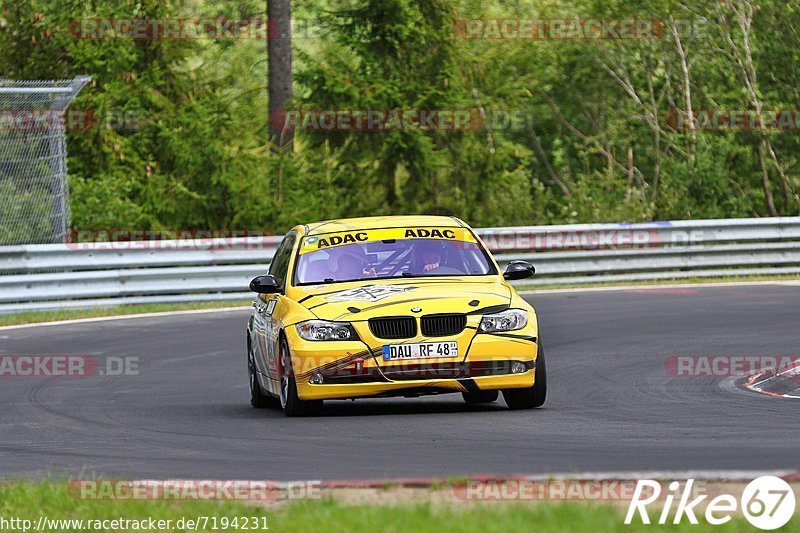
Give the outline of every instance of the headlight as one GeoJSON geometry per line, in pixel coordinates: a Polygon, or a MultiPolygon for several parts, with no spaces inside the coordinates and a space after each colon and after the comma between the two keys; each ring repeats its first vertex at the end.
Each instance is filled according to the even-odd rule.
{"type": "Polygon", "coordinates": [[[479,332],[486,333],[517,330],[526,327],[528,320],[528,312],[520,309],[510,309],[499,313],[488,315],[484,315],[479,326],[479,332]]]}
{"type": "Polygon", "coordinates": [[[300,337],[306,340],[317,341],[336,341],[357,339],[357,334],[349,322],[333,322],[321,320],[309,320],[296,325],[297,330],[300,337]]]}

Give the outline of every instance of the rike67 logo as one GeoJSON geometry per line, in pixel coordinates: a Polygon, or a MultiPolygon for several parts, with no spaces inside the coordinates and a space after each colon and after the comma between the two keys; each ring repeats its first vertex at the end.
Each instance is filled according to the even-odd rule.
{"type": "Polygon", "coordinates": [[[642,524],[652,524],[649,512],[651,504],[656,508],[663,503],[659,513],[654,517],[654,522],[663,525],[671,520],[673,524],[680,524],[684,518],[692,524],[699,524],[697,516],[704,505],[704,518],[709,525],[721,525],[730,521],[737,512],[741,512],[754,527],[764,530],[774,530],[788,523],[794,514],[796,502],[792,487],[783,479],[772,476],[762,476],[750,482],[744,489],[739,500],[731,494],[721,494],[706,502],[708,495],[700,495],[692,500],[694,479],[688,479],[682,487],[679,481],[670,482],[665,498],[661,498],[662,487],[659,482],[652,480],[639,480],[630,503],[625,520],[625,524],[632,524],[637,513],[642,524]]]}

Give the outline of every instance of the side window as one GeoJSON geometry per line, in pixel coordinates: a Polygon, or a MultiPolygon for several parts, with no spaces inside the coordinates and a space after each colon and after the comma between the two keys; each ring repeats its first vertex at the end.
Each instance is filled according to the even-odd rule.
{"type": "Polygon", "coordinates": [[[280,244],[270,264],[269,273],[275,276],[278,282],[283,286],[285,285],[291,255],[296,239],[296,233],[292,232],[285,237],[280,244]]]}

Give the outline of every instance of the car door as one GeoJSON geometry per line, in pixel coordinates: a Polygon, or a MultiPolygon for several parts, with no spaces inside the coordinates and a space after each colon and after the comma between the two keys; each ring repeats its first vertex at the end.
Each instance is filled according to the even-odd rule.
{"type": "MultiPolygon", "coordinates": [[[[279,317],[274,316],[280,294],[261,294],[255,301],[254,329],[258,340],[258,349],[256,355],[260,371],[271,381],[276,391],[279,378],[278,371],[278,361],[279,317]]],[[[284,291],[291,256],[296,240],[296,232],[292,231],[285,236],[278,247],[270,265],[269,274],[273,274],[284,291]]]]}

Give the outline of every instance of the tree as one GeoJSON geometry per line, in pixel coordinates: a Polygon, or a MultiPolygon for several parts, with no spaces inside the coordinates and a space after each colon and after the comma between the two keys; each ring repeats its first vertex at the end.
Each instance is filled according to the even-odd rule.
{"type": "Polygon", "coordinates": [[[292,55],[291,40],[292,36],[291,19],[291,0],[267,0],[267,14],[269,27],[267,40],[268,56],[268,75],[270,142],[273,150],[280,154],[293,149],[293,130],[284,128],[284,115],[287,103],[292,95],[292,55]]]}

